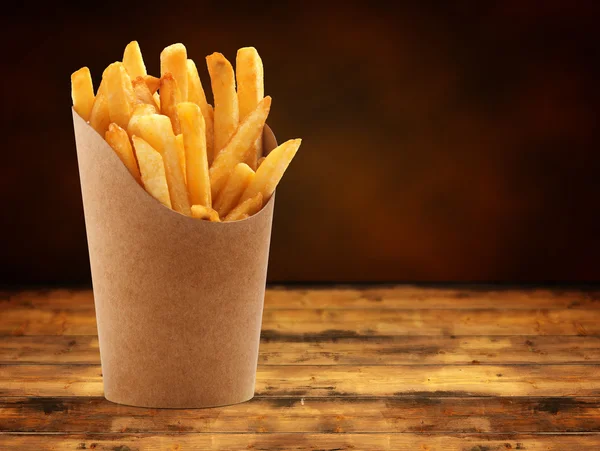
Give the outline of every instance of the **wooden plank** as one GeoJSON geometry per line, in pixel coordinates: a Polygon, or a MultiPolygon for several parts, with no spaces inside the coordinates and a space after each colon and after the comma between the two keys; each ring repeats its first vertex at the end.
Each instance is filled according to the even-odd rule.
{"type": "Polygon", "coordinates": [[[600,290],[531,288],[505,288],[494,286],[435,287],[427,286],[401,285],[389,286],[376,285],[372,286],[355,287],[347,286],[315,288],[272,286],[267,290],[265,298],[265,309],[285,308],[324,308],[333,309],[340,308],[381,309],[385,308],[400,309],[502,309],[532,309],[536,308],[551,309],[575,308],[600,309],[600,290]]]}
{"type": "MultiPolygon", "coordinates": [[[[312,397],[333,396],[345,397],[426,395],[435,396],[600,396],[600,367],[596,365],[481,365],[474,364],[450,366],[439,365],[407,366],[259,366],[257,371],[256,394],[266,396],[312,397]]],[[[101,369],[99,365],[0,365],[0,396],[102,396],[101,369]]]]}
{"type": "MultiPolygon", "coordinates": [[[[268,288],[265,295],[265,309],[296,308],[346,309],[351,308],[370,309],[474,309],[562,309],[573,308],[600,309],[600,289],[505,288],[494,286],[460,286],[448,288],[406,285],[384,286],[376,285],[358,287],[349,286],[327,287],[291,287],[273,286],[268,288]]],[[[88,289],[58,289],[46,290],[7,291],[0,293],[0,306],[7,308],[57,309],[68,310],[93,310],[93,298],[92,291],[88,289]]]]}
{"type": "Polygon", "coordinates": [[[600,398],[433,398],[418,396],[399,398],[255,398],[248,402],[231,406],[207,409],[146,409],[117,405],[99,397],[87,398],[0,398],[0,432],[57,432],[80,433],[90,432],[143,433],[193,432],[200,433],[274,433],[297,432],[327,433],[400,432],[449,432],[453,433],[600,432],[600,398]]]}
{"type": "Polygon", "coordinates": [[[504,434],[493,435],[483,434],[433,434],[429,433],[417,434],[412,433],[338,434],[201,434],[184,433],[154,435],[118,434],[73,434],[65,435],[0,433],[0,449],[39,450],[59,450],[92,449],[96,451],[169,451],[209,449],[216,451],[246,451],[250,449],[291,451],[310,450],[333,451],[396,451],[401,450],[438,451],[499,451],[516,450],[539,451],[563,451],[567,450],[588,451],[597,451],[600,435],[587,433],[566,435],[504,434]]]}
{"type": "MultiPolygon", "coordinates": [[[[471,336],[451,337],[417,336],[365,337],[348,337],[332,334],[284,335],[264,331],[259,351],[259,365],[375,365],[454,364],[469,364],[474,361],[484,364],[513,364],[600,363],[600,336],[471,336]]],[[[37,364],[100,364],[97,336],[8,336],[0,340],[0,364],[18,363],[37,364]]]]}
{"type": "MultiPolygon", "coordinates": [[[[437,335],[600,335],[600,310],[565,309],[543,310],[465,310],[423,310],[375,309],[362,310],[356,309],[277,309],[264,311],[262,327],[266,330],[287,334],[327,333],[343,331],[347,335],[413,335],[417,336],[437,335]]],[[[0,334],[17,335],[96,335],[96,329],[94,311],[48,310],[13,308],[2,312],[0,324],[0,334]]]]}

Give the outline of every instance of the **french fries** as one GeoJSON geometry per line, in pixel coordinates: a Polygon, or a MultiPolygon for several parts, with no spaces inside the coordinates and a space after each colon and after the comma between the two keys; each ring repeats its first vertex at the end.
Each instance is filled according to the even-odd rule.
{"type": "Polygon", "coordinates": [[[207,157],[209,165],[212,164],[213,158],[213,147],[214,143],[213,124],[213,111],[211,106],[207,102],[205,93],[195,64],[193,60],[189,59],[187,61],[188,83],[188,100],[198,105],[202,113],[205,125],[205,136],[207,157]]]}
{"type": "Polygon", "coordinates": [[[102,74],[102,80],[95,96],[89,69],[84,67],[71,74],[73,109],[98,132],[115,151],[134,179],[152,196],[165,206],[187,216],[213,222],[238,221],[253,216],[268,201],[300,146],[301,139],[289,140],[272,150],[266,158],[262,156],[262,132],[271,107],[271,98],[264,95],[264,72],[261,58],[254,47],[240,48],[236,56],[236,73],[226,57],[217,52],[206,57],[215,106],[209,105],[195,62],[189,58],[184,44],[174,44],[165,48],[160,56],[161,78],[148,75],[138,41],[132,41],[124,48],[123,61],[110,64],[102,74]]]}
{"type": "Polygon", "coordinates": [[[229,61],[220,53],[214,53],[206,58],[207,64],[211,80],[215,106],[214,109],[214,139],[213,158],[216,159],[219,153],[227,144],[234,134],[238,126],[239,118],[238,100],[235,88],[235,77],[233,69],[229,61]]]}
{"type": "Polygon", "coordinates": [[[163,115],[144,115],[137,118],[140,136],[159,151],[163,158],[169,193],[173,209],[185,215],[191,215],[190,205],[182,169],[180,163],[178,146],[169,118],[163,115]],[[154,142],[158,146],[153,146],[154,142]]]}
{"type": "Polygon", "coordinates": [[[132,84],[136,99],[135,104],[147,104],[152,106],[156,109],[159,109],[155,101],[152,93],[143,77],[137,77],[136,79],[132,80],[132,84]]]}
{"type": "Polygon", "coordinates": [[[94,94],[93,85],[90,72],[86,66],[71,74],[71,84],[72,88],[71,92],[74,110],[85,120],[88,121],[91,113],[95,98],[94,94]]]}
{"type": "Polygon", "coordinates": [[[243,202],[248,199],[252,198],[258,193],[262,193],[263,198],[266,202],[270,198],[288,166],[295,155],[301,143],[301,139],[294,139],[286,142],[271,151],[256,172],[256,175],[250,183],[242,195],[240,201],[243,202]]]}
{"type": "Polygon", "coordinates": [[[141,179],[147,192],[168,208],[171,208],[171,204],[163,159],[159,152],[141,138],[134,135],[132,139],[139,164],[141,175],[141,179]]]}
{"type": "Polygon", "coordinates": [[[192,204],[197,205],[202,205],[208,207],[212,207],[211,190],[207,154],[205,123],[199,106],[191,102],[184,102],[177,105],[177,110],[182,132],[184,147],[184,158],[187,176],[186,178],[189,197],[192,204]]]}
{"type": "MultiPolygon", "coordinates": [[[[262,61],[258,53],[254,47],[246,47],[238,50],[236,60],[236,69],[237,91],[239,110],[239,117],[240,121],[246,117],[253,111],[264,96],[264,73],[262,61]]],[[[257,161],[262,155],[262,133],[260,133],[251,150],[246,157],[246,162],[252,169],[256,170],[257,166],[257,161]]]]}
{"type": "Polygon", "coordinates": [[[166,72],[161,78],[160,92],[161,98],[160,102],[161,104],[161,114],[165,115],[170,118],[173,130],[176,135],[181,133],[178,116],[177,115],[177,104],[181,102],[182,100],[177,84],[177,82],[174,77],[170,72],[166,72]]]}
{"type": "Polygon", "coordinates": [[[146,84],[154,96],[155,95],[159,95],[155,92],[159,89],[160,85],[160,78],[148,75],[147,75],[143,77],[146,84]]]}
{"type": "Polygon", "coordinates": [[[118,125],[122,128],[127,128],[133,109],[135,101],[135,96],[131,80],[122,63],[117,62],[108,66],[103,75],[103,83],[106,83],[105,92],[106,90],[108,101],[108,108],[110,120],[118,125]]]}
{"type": "Polygon", "coordinates": [[[126,47],[124,51],[123,60],[123,65],[128,73],[131,79],[134,79],[138,77],[145,77],[147,73],[144,61],[142,55],[141,50],[137,41],[131,41],[126,47]]]}
{"type": "Polygon", "coordinates": [[[108,100],[105,90],[105,84],[101,83],[96,96],[90,113],[89,120],[90,125],[101,135],[104,136],[111,122],[109,113],[108,100]]]}
{"type": "Polygon", "coordinates": [[[139,172],[138,166],[127,132],[120,127],[116,123],[111,123],[105,135],[105,139],[109,145],[113,148],[121,160],[138,183],[141,183],[140,170],[139,172]]]}
{"type": "MultiPolygon", "coordinates": [[[[167,47],[163,51],[160,56],[161,78],[165,76],[168,73],[172,74],[176,82],[179,91],[178,98],[182,101],[186,101],[188,97],[188,80],[187,57],[187,50],[183,44],[178,43],[167,47]]],[[[161,91],[161,97],[164,95],[161,91]]]]}
{"type": "Polygon", "coordinates": [[[252,145],[262,131],[264,125],[270,109],[271,99],[268,95],[260,102],[255,110],[246,117],[226,147],[220,152],[216,156],[210,171],[212,194],[214,198],[221,190],[226,182],[228,177],[236,164],[245,160],[247,154],[251,149],[252,145]]]}
{"type": "Polygon", "coordinates": [[[259,192],[254,196],[242,202],[235,208],[225,217],[225,221],[234,221],[243,219],[252,215],[259,211],[262,207],[263,197],[262,193],[259,192]]]}
{"type": "Polygon", "coordinates": [[[186,160],[185,149],[184,145],[183,134],[177,134],[176,137],[176,141],[178,153],[178,158],[179,162],[184,178],[185,182],[187,186],[186,164],[186,160]]]}
{"type": "Polygon", "coordinates": [[[192,217],[200,219],[208,220],[212,222],[221,222],[220,218],[217,212],[213,209],[209,207],[202,205],[194,205],[191,207],[192,217]]]}
{"type": "Polygon", "coordinates": [[[214,203],[214,207],[221,217],[226,216],[238,203],[241,196],[255,175],[255,172],[245,163],[239,163],[234,169],[226,184],[214,203]]]}

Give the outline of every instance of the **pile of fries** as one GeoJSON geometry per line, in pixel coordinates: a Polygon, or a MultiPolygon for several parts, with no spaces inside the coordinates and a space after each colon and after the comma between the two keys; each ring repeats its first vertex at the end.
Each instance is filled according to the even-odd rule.
{"type": "Polygon", "coordinates": [[[214,108],[207,101],[195,62],[188,58],[185,46],[179,43],[166,47],[160,55],[160,78],[148,75],[139,45],[133,40],[125,49],[122,62],[111,63],[104,71],[100,85],[95,95],[90,70],[86,66],[71,74],[73,106],[76,112],[98,132],[114,150],[135,179],[151,195],[164,205],[182,214],[214,222],[242,220],[258,212],[270,198],[301,143],[300,139],[289,140],[271,151],[266,158],[262,156],[262,131],[271,106],[271,97],[264,97],[264,81],[262,60],[254,47],[240,48],[237,53],[235,74],[231,63],[219,52],[206,57],[215,104],[214,108]]]}

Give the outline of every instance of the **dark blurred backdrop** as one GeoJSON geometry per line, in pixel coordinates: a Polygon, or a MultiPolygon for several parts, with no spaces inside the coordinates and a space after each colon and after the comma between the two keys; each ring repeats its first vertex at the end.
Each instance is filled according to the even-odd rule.
{"type": "Polygon", "coordinates": [[[227,2],[80,2],[74,8],[9,6],[3,11],[2,104],[2,168],[0,173],[2,217],[1,283],[6,284],[88,282],[90,275],[70,109],[70,73],[82,66],[90,66],[96,85],[108,63],[121,59],[124,46],[134,38],[140,43],[150,73],[159,74],[159,53],[167,44],[183,42],[201,70],[204,86],[210,86],[203,57],[218,50],[234,61],[237,47],[253,45],[260,51],[265,65],[266,92],[274,98],[269,122],[280,141],[302,136],[303,144],[278,190],[269,274],[270,281],[600,281],[600,143],[598,122],[599,42],[597,1],[515,1],[495,2],[400,2],[402,6],[375,6],[357,2],[282,2],[242,4],[227,2]]]}

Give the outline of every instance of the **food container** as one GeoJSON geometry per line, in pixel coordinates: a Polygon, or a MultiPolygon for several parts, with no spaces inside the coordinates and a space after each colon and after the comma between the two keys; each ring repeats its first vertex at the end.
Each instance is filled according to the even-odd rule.
{"type": "MultiPolygon", "coordinates": [[[[126,405],[157,408],[200,408],[238,403],[252,399],[254,390],[274,203],[274,195],[260,212],[242,221],[215,223],[188,217],[167,208],[152,197],[137,183],[105,140],[73,110],[73,117],[94,295],[105,396],[107,400],[126,405]]],[[[277,142],[266,125],[263,136],[264,150],[271,151],[277,142]]]]}

